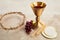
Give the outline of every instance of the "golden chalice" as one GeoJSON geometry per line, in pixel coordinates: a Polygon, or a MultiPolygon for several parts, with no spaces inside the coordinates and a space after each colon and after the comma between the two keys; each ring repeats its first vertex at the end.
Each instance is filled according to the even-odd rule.
{"type": "Polygon", "coordinates": [[[33,2],[32,4],[31,2],[31,7],[33,11],[36,16],[36,21],[35,26],[34,26],[36,30],[35,31],[33,34],[34,35],[39,34],[44,30],[45,26],[40,20],[40,17],[43,11],[46,6],[46,4],[42,2],[33,2]]]}

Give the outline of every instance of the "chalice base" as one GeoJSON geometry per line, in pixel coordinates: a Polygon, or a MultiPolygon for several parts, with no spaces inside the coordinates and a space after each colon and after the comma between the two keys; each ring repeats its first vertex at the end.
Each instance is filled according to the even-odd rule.
{"type": "Polygon", "coordinates": [[[38,25],[38,27],[34,29],[34,30],[31,35],[32,37],[40,35],[44,30],[46,26],[45,25],[43,22],[39,22],[38,25]]]}

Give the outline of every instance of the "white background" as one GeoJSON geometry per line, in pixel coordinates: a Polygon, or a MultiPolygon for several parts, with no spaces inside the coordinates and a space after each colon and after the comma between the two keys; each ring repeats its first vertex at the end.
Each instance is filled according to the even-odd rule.
{"type": "MultiPolygon", "coordinates": [[[[45,2],[47,6],[46,6],[45,10],[43,11],[43,14],[42,13],[41,20],[46,23],[46,26],[51,21],[51,18],[52,20],[55,20],[53,23],[53,26],[56,26],[55,28],[57,28],[58,36],[56,39],[51,39],[51,40],[60,40],[59,36],[60,37],[60,34],[59,35],[60,31],[59,31],[60,28],[59,26],[60,25],[60,21],[58,21],[56,22],[56,19],[59,19],[60,20],[60,0],[0,0],[0,14],[4,14],[8,12],[12,12],[15,11],[15,12],[18,11],[18,12],[22,12],[23,14],[25,14],[27,20],[28,19],[28,20],[34,20],[35,19],[35,16],[31,8],[30,5],[31,2],[35,2],[35,1],[42,1],[42,2],[45,2]],[[56,22],[56,23],[55,23],[56,22]],[[57,24],[57,25],[56,25],[57,24]],[[59,25],[58,24],[59,24],[59,25]]],[[[10,34],[9,33],[8,34],[1,30],[0,30],[0,40],[25,40],[25,39],[20,39],[20,36],[19,36],[20,35],[19,32],[17,33],[10,34]],[[14,35],[13,35],[14,34],[14,35]],[[13,36],[12,35],[13,35],[13,36]]],[[[49,39],[46,39],[42,37],[41,40],[49,40],[49,39]]],[[[36,40],[40,40],[40,39],[38,39],[36,38],[36,40]]],[[[49,24],[49,25],[52,25],[52,24],[49,24]]],[[[22,33],[21,33],[22,34],[22,33]]],[[[31,40],[32,40],[32,39],[31,40]]]]}

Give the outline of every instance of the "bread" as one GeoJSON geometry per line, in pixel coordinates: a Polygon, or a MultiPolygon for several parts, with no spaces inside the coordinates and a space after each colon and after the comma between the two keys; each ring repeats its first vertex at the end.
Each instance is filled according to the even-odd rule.
{"type": "Polygon", "coordinates": [[[2,16],[0,22],[1,20],[1,27],[6,30],[11,30],[16,29],[20,27],[24,24],[25,19],[25,15],[20,12],[9,12],[11,13],[7,13],[3,15],[2,16]]]}

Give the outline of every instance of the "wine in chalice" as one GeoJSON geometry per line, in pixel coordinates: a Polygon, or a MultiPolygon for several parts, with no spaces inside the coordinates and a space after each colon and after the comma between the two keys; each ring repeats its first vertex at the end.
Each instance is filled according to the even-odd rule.
{"type": "Polygon", "coordinates": [[[43,2],[33,2],[32,4],[31,2],[31,7],[36,17],[36,21],[33,28],[36,29],[34,33],[33,34],[33,35],[38,34],[39,34],[44,30],[45,26],[40,20],[40,17],[43,11],[46,6],[47,5],[43,2]]]}

